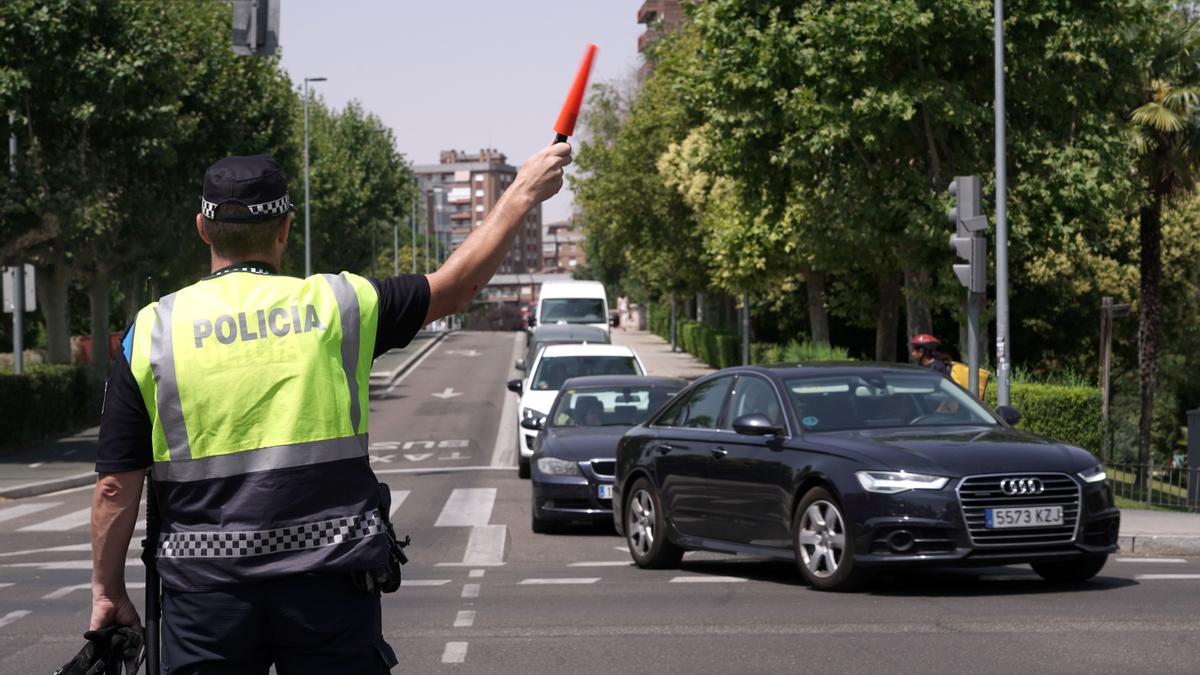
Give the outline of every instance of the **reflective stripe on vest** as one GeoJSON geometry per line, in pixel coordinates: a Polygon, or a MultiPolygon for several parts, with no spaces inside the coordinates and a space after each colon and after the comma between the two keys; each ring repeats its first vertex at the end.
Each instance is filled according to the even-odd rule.
{"type": "Polygon", "coordinates": [[[384,532],[385,527],[379,510],[373,510],[361,515],[329,519],[295,526],[253,531],[212,531],[167,533],[160,536],[157,556],[165,558],[225,558],[254,556],[324,547],[366,538],[384,532]]]}

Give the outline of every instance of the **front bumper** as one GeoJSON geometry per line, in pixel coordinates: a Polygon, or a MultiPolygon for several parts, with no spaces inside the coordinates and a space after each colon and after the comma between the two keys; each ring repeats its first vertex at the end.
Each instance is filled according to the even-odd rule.
{"type": "Polygon", "coordinates": [[[531,480],[534,513],[541,520],[586,520],[611,522],[612,518],[612,499],[599,497],[601,486],[606,486],[610,491],[614,477],[597,474],[586,461],[579,463],[582,476],[547,475],[538,470],[535,460],[531,464],[531,480]]]}

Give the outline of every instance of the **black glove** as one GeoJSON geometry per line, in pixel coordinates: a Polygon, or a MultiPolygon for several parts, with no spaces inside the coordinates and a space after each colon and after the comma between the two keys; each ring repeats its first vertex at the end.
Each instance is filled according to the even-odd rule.
{"type": "Polygon", "coordinates": [[[141,632],[128,626],[114,625],[102,629],[85,632],[84,637],[88,642],[70,662],[55,671],[53,675],[123,675],[134,675],[138,670],[142,661],[143,639],[141,632]]]}

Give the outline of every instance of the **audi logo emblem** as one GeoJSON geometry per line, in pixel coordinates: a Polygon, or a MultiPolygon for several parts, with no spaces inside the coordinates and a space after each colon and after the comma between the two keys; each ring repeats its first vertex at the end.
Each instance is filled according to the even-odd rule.
{"type": "Polygon", "coordinates": [[[1007,495],[1013,496],[1020,495],[1035,495],[1043,493],[1044,486],[1041,480],[1037,478],[1011,478],[1000,481],[1000,489],[1007,495]]]}

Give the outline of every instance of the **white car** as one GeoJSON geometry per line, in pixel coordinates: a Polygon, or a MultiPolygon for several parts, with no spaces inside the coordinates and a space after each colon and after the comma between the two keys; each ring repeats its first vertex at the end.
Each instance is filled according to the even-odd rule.
{"type": "Polygon", "coordinates": [[[555,399],[563,382],[570,378],[591,375],[645,375],[645,368],[635,351],[626,346],[605,344],[561,344],[547,346],[541,349],[528,369],[525,379],[515,379],[508,382],[508,389],[519,395],[518,418],[519,477],[528,479],[534,442],[555,399]]]}

